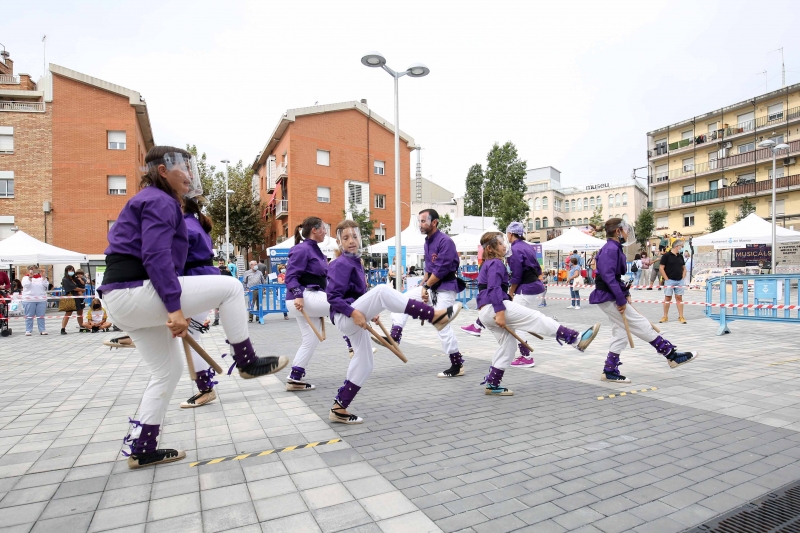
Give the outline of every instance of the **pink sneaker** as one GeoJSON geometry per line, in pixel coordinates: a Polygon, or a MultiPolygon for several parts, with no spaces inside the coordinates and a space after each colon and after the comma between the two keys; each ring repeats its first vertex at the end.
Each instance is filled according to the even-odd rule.
{"type": "Polygon", "coordinates": [[[470,324],[469,326],[462,326],[461,329],[465,332],[469,334],[480,338],[482,329],[477,328],[474,324],[470,324]]]}
{"type": "Polygon", "coordinates": [[[534,359],[531,357],[527,358],[521,355],[511,363],[511,366],[517,368],[521,368],[534,367],[535,365],[534,359]]]}

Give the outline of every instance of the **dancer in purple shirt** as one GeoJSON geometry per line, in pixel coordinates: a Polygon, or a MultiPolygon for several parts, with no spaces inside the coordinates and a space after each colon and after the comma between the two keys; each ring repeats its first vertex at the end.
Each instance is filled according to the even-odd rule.
{"type": "Polygon", "coordinates": [[[394,313],[405,313],[415,319],[428,320],[439,332],[456,317],[462,307],[459,302],[446,309],[435,310],[431,306],[402,294],[383,284],[367,291],[364,271],[360,260],[362,241],[358,224],[351,220],[343,220],[336,228],[341,255],[331,262],[328,269],[327,299],[330,305],[330,318],[341,333],[349,337],[354,349],[354,355],[349,364],[345,382],[338,392],[329,414],[330,421],[348,424],[358,424],[363,422],[362,418],[348,412],[348,407],[371,373],[374,364],[369,335],[366,329],[367,321],[376,318],[384,309],[394,313]]]}
{"type": "Polygon", "coordinates": [[[601,380],[619,383],[631,383],[630,379],[619,373],[621,352],[629,342],[622,314],[627,320],[631,335],[635,336],[649,343],[666,358],[672,369],[692,361],[698,357],[698,352],[678,352],[675,346],[656,332],[649,321],[628,304],[630,300],[628,285],[620,279],[627,271],[627,262],[622,247],[634,244],[636,240],[634,229],[629,223],[620,218],[612,218],[607,221],[603,227],[594,228],[598,232],[605,230],[607,242],[598,253],[595,260],[597,273],[595,288],[590,295],[589,302],[599,306],[612,322],[611,341],[601,380]]]}
{"type": "Polygon", "coordinates": [[[275,373],[288,364],[286,357],[257,357],[249,337],[241,282],[226,276],[183,276],[189,249],[187,228],[181,208],[184,196],[202,189],[195,161],[190,153],[179,148],[156,146],[150,150],[145,158],[147,170],[141,181],[141,189],[123,208],[108,235],[109,245],[106,250],[106,270],[102,286],[97,289],[113,322],[128,333],[152,374],[139,407],[138,420],[132,420],[133,430],[123,441],[131,447],[128,462],[129,469],[182,460],[186,452],[172,449],[157,449],[157,441],[168,405],[184,367],[184,352],[180,337],[185,336],[189,325],[185,317],[220,307],[222,325],[230,343],[234,361],[241,377],[248,379],[275,373]]]}
{"type": "Polygon", "coordinates": [[[479,293],[477,299],[480,320],[492,333],[500,344],[493,357],[489,373],[481,384],[486,384],[485,395],[511,396],[514,392],[500,385],[505,370],[511,362],[516,349],[516,340],[506,328],[536,333],[556,338],[558,344],[567,343],[582,352],[589,346],[599,332],[600,324],[595,324],[581,334],[536,311],[512,301],[509,295],[509,277],[503,258],[507,258],[512,250],[504,235],[499,232],[486,232],[481,239],[481,244],[484,248],[484,261],[478,277],[479,293]]]}

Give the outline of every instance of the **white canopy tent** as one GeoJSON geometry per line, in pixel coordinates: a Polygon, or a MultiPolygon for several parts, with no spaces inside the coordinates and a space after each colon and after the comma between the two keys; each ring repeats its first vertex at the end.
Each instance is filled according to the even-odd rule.
{"type": "Polygon", "coordinates": [[[463,233],[456,235],[452,235],[451,237],[455,244],[457,252],[462,253],[477,252],[481,237],[481,234],[467,233],[463,233]]]}
{"type": "MultiPolygon", "coordinates": [[[[401,232],[402,247],[406,249],[406,254],[424,254],[424,249],[425,235],[420,232],[418,219],[416,215],[412,216],[408,227],[401,232]]],[[[388,254],[389,248],[395,246],[396,238],[393,237],[369,247],[369,252],[377,254],[388,254]]]]}
{"type": "MultiPolygon", "coordinates": [[[[692,242],[693,246],[713,246],[717,249],[741,248],[749,244],[772,244],[772,223],[752,213],[745,218],[719,231],[693,238],[692,242]]],[[[800,242],[800,232],[776,226],[776,243],[800,242]]]]}
{"type": "Polygon", "coordinates": [[[542,247],[543,251],[562,251],[571,252],[575,250],[582,252],[598,250],[606,244],[605,240],[599,239],[589,235],[574,227],[570,227],[557,238],[542,243],[542,247]]]}
{"type": "Polygon", "coordinates": [[[14,235],[0,241],[0,263],[22,265],[41,264],[88,263],[88,258],[86,254],[75,252],[57,247],[38,240],[19,229],[14,235]]]}

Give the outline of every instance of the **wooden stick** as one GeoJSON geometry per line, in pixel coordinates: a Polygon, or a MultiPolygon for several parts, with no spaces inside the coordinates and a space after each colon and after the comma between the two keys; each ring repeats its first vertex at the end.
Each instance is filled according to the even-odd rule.
{"type": "Polygon", "coordinates": [[[535,333],[529,331],[526,333],[528,333],[533,336],[541,340],[544,340],[543,336],[541,336],[535,333]]]}
{"type": "Polygon", "coordinates": [[[367,322],[366,328],[371,334],[376,341],[381,344],[389,350],[405,363],[407,363],[407,359],[401,351],[393,345],[389,343],[382,337],[377,334],[367,322]]]}
{"type": "Polygon", "coordinates": [[[321,333],[324,341],[326,338],[325,322],[324,317],[320,317],[321,331],[321,333]]]}
{"type": "Polygon", "coordinates": [[[503,326],[503,330],[504,329],[515,338],[523,345],[532,353],[534,350],[520,337],[516,334],[516,332],[506,326],[503,326]]]}
{"type": "MultiPolygon", "coordinates": [[[[311,328],[317,337],[320,341],[321,342],[325,340],[325,337],[316,329],[311,320],[304,309],[302,309],[301,312],[303,315],[308,324],[311,328]]],[[[323,329],[324,327],[324,322],[323,324],[323,329]]]]}
{"type": "Polygon", "coordinates": [[[382,323],[380,319],[381,318],[377,318],[376,323],[378,324],[385,336],[394,347],[398,350],[400,350],[399,346],[397,343],[390,334],[382,323]]]}
{"type": "Polygon", "coordinates": [[[192,356],[190,351],[190,347],[185,336],[183,339],[183,343],[187,365],[189,372],[191,380],[197,380],[197,375],[194,366],[192,356]]]}
{"type": "MultiPolygon", "coordinates": [[[[660,329],[654,324],[648,320],[648,321],[653,329],[658,333],[661,333],[660,329]]],[[[638,312],[630,303],[626,304],[632,307],[638,314],[638,312]]],[[[640,312],[639,314],[641,314],[640,312]]]]}
{"type": "Polygon", "coordinates": [[[630,346],[633,350],[634,346],[634,345],[628,322],[624,312],[623,311],[622,316],[623,320],[630,346]]]}
{"type": "Polygon", "coordinates": [[[224,371],[220,366],[198,343],[187,333],[186,337],[184,337],[184,342],[189,344],[188,345],[192,348],[202,357],[217,374],[221,375],[224,371]]]}

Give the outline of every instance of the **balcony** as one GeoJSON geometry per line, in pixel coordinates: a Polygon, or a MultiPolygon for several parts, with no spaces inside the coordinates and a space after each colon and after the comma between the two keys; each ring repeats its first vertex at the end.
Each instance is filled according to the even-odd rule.
{"type": "MultiPolygon", "coordinates": [[[[667,199],[657,199],[652,203],[656,211],[718,202],[745,196],[754,196],[770,194],[772,190],[772,180],[768,179],[723,188],[671,197],[667,199]]],[[[800,173],[790,176],[778,178],[776,182],[777,193],[800,189],[800,173]]]]}
{"type": "Polygon", "coordinates": [[[0,74],[0,84],[13,85],[20,84],[20,80],[18,76],[16,76],[5,74],[0,74]]]}
{"type": "Polygon", "coordinates": [[[276,218],[279,218],[283,217],[288,216],[288,200],[280,200],[276,202],[276,218]]]}
{"type": "Polygon", "coordinates": [[[15,112],[37,112],[41,113],[45,112],[45,103],[43,102],[10,101],[0,101],[0,111],[15,112]]]}

